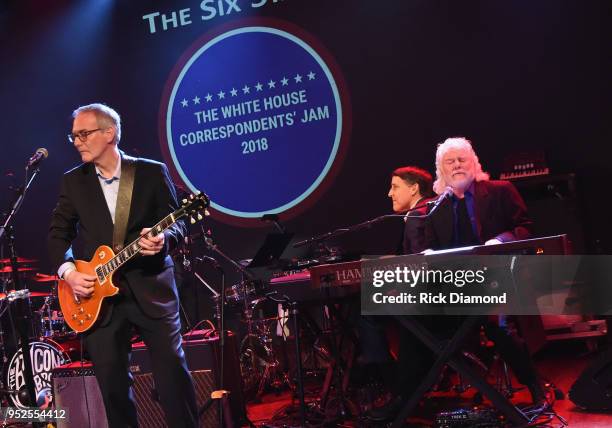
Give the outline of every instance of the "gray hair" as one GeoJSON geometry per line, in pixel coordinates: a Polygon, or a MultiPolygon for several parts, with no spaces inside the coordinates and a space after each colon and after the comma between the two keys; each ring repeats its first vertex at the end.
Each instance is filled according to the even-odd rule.
{"type": "Polygon", "coordinates": [[[81,106],[74,110],[71,117],[73,118],[82,113],[90,112],[95,115],[98,126],[102,128],[114,127],[116,131],[115,139],[115,143],[118,144],[121,137],[121,119],[118,113],[110,107],[101,103],[94,103],[82,106],[81,106]]]}
{"type": "Polygon", "coordinates": [[[488,181],[490,177],[488,173],[484,172],[477,156],[473,149],[471,141],[463,137],[451,137],[453,138],[448,138],[442,143],[438,144],[435,163],[436,169],[436,179],[433,185],[433,190],[438,194],[442,194],[448,185],[445,181],[442,172],[442,159],[447,152],[452,149],[456,149],[467,150],[469,154],[473,157],[475,168],[475,181],[488,181]]]}

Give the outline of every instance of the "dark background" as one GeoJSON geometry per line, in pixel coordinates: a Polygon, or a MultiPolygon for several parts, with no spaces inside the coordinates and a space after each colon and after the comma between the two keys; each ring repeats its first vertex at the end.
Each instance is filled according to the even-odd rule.
{"type": "MultiPolygon", "coordinates": [[[[39,258],[41,271],[51,274],[45,243],[47,227],[57,196],[61,174],[79,162],[76,151],[65,139],[71,128],[70,113],[79,105],[99,101],[112,105],[123,117],[123,135],[120,147],[130,154],[162,160],[157,126],[161,95],[169,73],[185,50],[200,36],[219,25],[258,14],[289,21],[313,35],[336,59],[347,83],[352,109],[351,139],[346,158],[334,182],[309,209],[285,224],[300,239],[390,212],[391,204],[387,197],[390,170],[410,163],[434,171],[435,144],[450,136],[464,135],[473,141],[484,168],[497,178],[505,155],[523,150],[544,149],[552,173],[576,173],[578,190],[575,216],[585,229],[585,249],[591,252],[611,252],[608,207],[612,136],[610,34],[612,12],[608,1],[560,0],[518,1],[350,0],[283,0],[255,10],[242,0],[243,12],[200,22],[199,1],[130,1],[126,0],[62,1],[4,0],[0,7],[0,55],[3,73],[0,81],[1,207],[7,207],[12,196],[8,186],[21,184],[24,164],[37,147],[46,147],[50,153],[15,222],[19,256],[39,258]],[[151,34],[142,16],[153,11],[168,12],[191,7],[193,24],[151,34]]],[[[206,226],[226,253],[237,259],[252,257],[270,227],[244,228],[208,219],[206,226]]],[[[395,247],[400,238],[384,236],[381,228],[350,236],[350,246],[380,238],[395,247]]],[[[285,256],[308,256],[308,249],[286,251],[285,256]]]]}

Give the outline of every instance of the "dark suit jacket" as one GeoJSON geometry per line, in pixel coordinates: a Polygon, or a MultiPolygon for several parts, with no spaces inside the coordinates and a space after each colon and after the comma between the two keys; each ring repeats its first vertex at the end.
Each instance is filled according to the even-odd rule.
{"type": "MultiPolygon", "coordinates": [[[[112,246],[113,224],[93,163],[80,165],[64,174],[58,202],[53,212],[48,238],[49,254],[54,265],[58,267],[64,262],[74,260],[73,256],[72,241],[77,237],[77,229],[83,244],[83,251],[75,257],[89,261],[100,244],[112,246]]],[[[164,232],[166,245],[161,252],[153,256],[137,256],[125,264],[114,276],[115,285],[121,287],[129,287],[141,308],[150,317],[158,318],[178,311],[178,300],[173,271],[173,262],[167,250],[176,245],[184,233],[184,225],[177,223],[164,232]]],[[[136,159],[133,193],[127,228],[125,245],[137,239],[142,228],[154,225],[178,207],[175,190],[165,165],[151,160],[136,159]]]]}
{"type": "Polygon", "coordinates": [[[428,248],[427,246],[425,228],[425,218],[417,218],[426,215],[427,211],[427,207],[425,204],[433,199],[423,198],[414,206],[416,207],[423,206],[413,211],[410,211],[405,221],[402,250],[403,250],[403,254],[412,254],[420,252],[428,248]]]}
{"type": "MultiPolygon", "coordinates": [[[[527,211],[525,203],[513,184],[507,181],[486,181],[474,182],[474,204],[477,227],[477,237],[481,245],[490,239],[496,238],[503,242],[516,240],[527,239],[531,236],[532,221],[527,217],[527,211]]],[[[453,209],[451,200],[446,199],[426,221],[426,239],[428,248],[437,249],[445,249],[453,246],[453,209]]]]}

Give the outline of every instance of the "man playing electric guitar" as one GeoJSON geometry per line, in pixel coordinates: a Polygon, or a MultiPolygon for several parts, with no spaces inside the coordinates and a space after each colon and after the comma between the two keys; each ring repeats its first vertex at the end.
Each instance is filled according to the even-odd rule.
{"type": "Polygon", "coordinates": [[[94,293],[97,276],[79,272],[74,262],[72,242],[79,233],[83,246],[79,259],[91,260],[100,245],[109,245],[116,254],[124,244],[137,240],[140,254],[128,261],[111,279],[120,290],[116,296],[105,299],[105,308],[93,326],[85,332],[85,346],[92,360],[102,395],[110,427],[137,427],[137,417],[131,386],[132,381],[128,366],[132,329],[138,330],[149,350],[157,392],[169,427],[197,427],[197,410],[193,382],[187,367],[181,341],[177,291],[174,280],[174,267],[168,252],[182,237],[185,228],[178,221],[154,237],[147,233],[153,225],[178,208],[176,193],[165,165],[151,160],[130,158],[118,150],[121,133],[120,117],[114,110],[103,104],[90,104],[74,110],[72,131],[68,138],[78,151],[84,163],[64,174],[58,202],[53,212],[48,237],[49,252],[53,263],[59,267],[58,274],[71,288],[76,301],[90,299],[94,293]]]}

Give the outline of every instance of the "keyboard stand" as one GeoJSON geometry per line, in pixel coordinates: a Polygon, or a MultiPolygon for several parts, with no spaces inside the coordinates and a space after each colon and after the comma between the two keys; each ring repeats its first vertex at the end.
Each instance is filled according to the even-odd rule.
{"type": "Polygon", "coordinates": [[[485,380],[479,373],[466,363],[461,353],[457,352],[466,337],[483,318],[479,316],[466,316],[456,332],[448,342],[439,340],[414,317],[395,316],[399,323],[413,334],[438,357],[424,379],[408,400],[393,422],[391,428],[400,428],[404,426],[404,421],[417,406],[422,396],[433,386],[446,363],[458,373],[468,379],[483,395],[487,397],[498,410],[514,425],[525,425],[529,421],[528,417],[512,404],[498,391],[485,380]]]}

